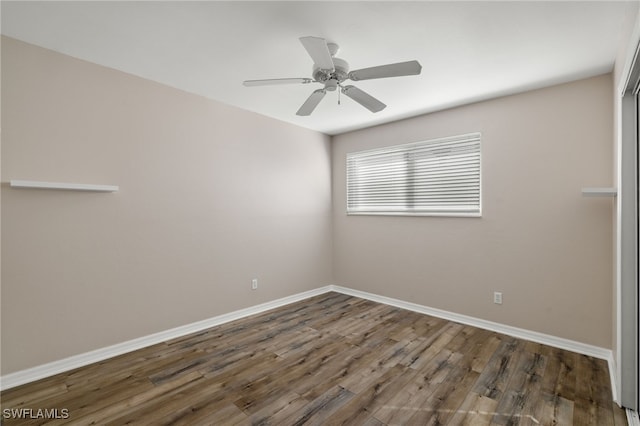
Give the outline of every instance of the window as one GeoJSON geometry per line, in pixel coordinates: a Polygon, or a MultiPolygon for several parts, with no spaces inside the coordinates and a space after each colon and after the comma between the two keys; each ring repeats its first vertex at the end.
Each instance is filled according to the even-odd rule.
{"type": "Polygon", "coordinates": [[[352,153],[347,153],[347,214],[420,215],[466,216],[481,216],[480,153],[480,133],[470,134],[352,153]]]}

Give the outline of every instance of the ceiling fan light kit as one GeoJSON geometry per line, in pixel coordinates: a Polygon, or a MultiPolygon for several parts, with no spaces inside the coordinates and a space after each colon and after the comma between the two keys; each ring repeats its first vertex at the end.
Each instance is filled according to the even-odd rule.
{"type": "Polygon", "coordinates": [[[313,60],[312,78],[288,78],[257,80],[245,80],[242,85],[249,87],[268,85],[322,83],[325,88],[315,90],[303,104],[296,114],[300,116],[307,116],[311,114],[328,91],[335,91],[339,89],[341,93],[352,99],[373,113],[383,110],[387,106],[374,97],[352,85],[345,86],[341,83],[347,80],[355,81],[413,75],[419,75],[422,68],[418,61],[410,61],[366,68],[349,72],[349,64],[344,60],[335,56],[339,50],[339,46],[322,38],[308,36],[300,38],[301,43],[313,60]]]}

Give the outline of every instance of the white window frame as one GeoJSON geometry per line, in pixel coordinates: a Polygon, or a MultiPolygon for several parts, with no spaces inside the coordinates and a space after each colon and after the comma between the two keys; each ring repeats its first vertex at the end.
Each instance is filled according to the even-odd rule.
{"type": "MultiPolygon", "coordinates": [[[[346,181],[347,215],[380,215],[427,216],[482,217],[482,178],[481,133],[470,133],[461,135],[348,153],[346,155],[346,181]],[[444,183],[431,181],[427,177],[430,171],[452,173],[451,169],[440,161],[432,161],[443,149],[467,149],[472,150],[465,157],[470,156],[470,160],[461,160],[462,156],[442,157],[445,163],[452,161],[458,170],[462,169],[460,174],[453,172],[452,181],[446,182],[440,197],[441,201],[452,198],[462,190],[468,194],[459,196],[455,202],[441,205],[427,203],[417,207],[411,202],[416,193],[416,181],[410,178],[411,169],[415,166],[416,157],[436,165],[432,168],[425,164],[418,171],[418,176],[427,180],[421,180],[418,184],[438,184],[441,188],[444,183]],[[402,167],[391,170],[387,165],[378,169],[374,166],[370,166],[374,171],[368,176],[360,176],[361,184],[353,182],[359,178],[353,175],[358,168],[365,168],[375,158],[383,162],[388,161],[389,166],[399,158],[404,158],[406,165],[402,173],[402,167]],[[375,194],[370,194],[371,198],[363,197],[363,205],[357,206],[358,190],[365,185],[373,185],[375,194]],[[387,204],[375,206],[373,199],[376,194],[386,198],[387,204]],[[462,184],[463,174],[470,174],[469,178],[462,184]],[[384,182],[387,190],[377,185],[384,182]],[[469,204],[464,204],[465,199],[471,200],[469,204]],[[397,192],[389,188],[398,188],[397,192]],[[390,176],[388,180],[383,175],[390,176]],[[453,188],[458,187],[458,192],[453,188]],[[372,180],[362,181],[368,178],[372,180]]],[[[419,195],[430,197],[433,192],[433,186],[431,191],[424,191],[419,195]]]]}

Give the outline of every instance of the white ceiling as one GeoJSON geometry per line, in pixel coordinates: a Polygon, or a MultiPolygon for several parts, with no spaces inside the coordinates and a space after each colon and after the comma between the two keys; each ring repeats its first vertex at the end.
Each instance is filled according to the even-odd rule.
{"type": "Polygon", "coordinates": [[[618,49],[623,23],[638,12],[638,2],[586,1],[559,2],[483,1],[462,2],[456,1],[376,1],[336,2],[332,1],[184,2],[147,1],[137,2],[54,1],[36,2],[1,2],[1,28],[2,34],[194,93],[264,115],[329,134],[335,134],[479,100],[611,72],[618,49]],[[348,61],[352,69],[417,59],[423,66],[422,75],[352,83],[389,105],[383,112],[373,114],[343,95],[341,105],[337,105],[337,92],[329,93],[310,117],[299,117],[294,114],[318,84],[244,88],[242,80],[293,77],[310,77],[312,61],[298,40],[302,36],[322,37],[340,44],[338,56],[348,61]]]}

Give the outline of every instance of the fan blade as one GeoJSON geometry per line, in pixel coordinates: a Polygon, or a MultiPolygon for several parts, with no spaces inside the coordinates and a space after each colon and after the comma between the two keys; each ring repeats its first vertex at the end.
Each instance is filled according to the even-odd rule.
{"type": "Polygon", "coordinates": [[[309,37],[302,37],[299,39],[313,60],[315,65],[321,69],[333,71],[334,69],[334,63],[325,40],[321,38],[308,36],[309,37]]]}
{"type": "Polygon", "coordinates": [[[296,84],[305,84],[312,83],[314,80],[307,78],[281,78],[279,79],[252,80],[247,80],[243,82],[243,85],[249,87],[258,86],[273,85],[296,84]]]}
{"type": "Polygon", "coordinates": [[[300,108],[295,115],[304,116],[309,116],[314,110],[326,94],[326,89],[318,89],[313,92],[300,108]]]}
{"type": "Polygon", "coordinates": [[[419,62],[414,60],[415,61],[410,61],[385,65],[367,68],[351,71],[348,76],[351,80],[355,81],[380,78],[396,77],[401,76],[416,75],[420,74],[422,68],[419,62]]]}
{"type": "Polygon", "coordinates": [[[350,85],[342,88],[342,93],[349,97],[371,111],[375,113],[380,111],[384,109],[386,105],[370,95],[354,86],[350,85]]]}

